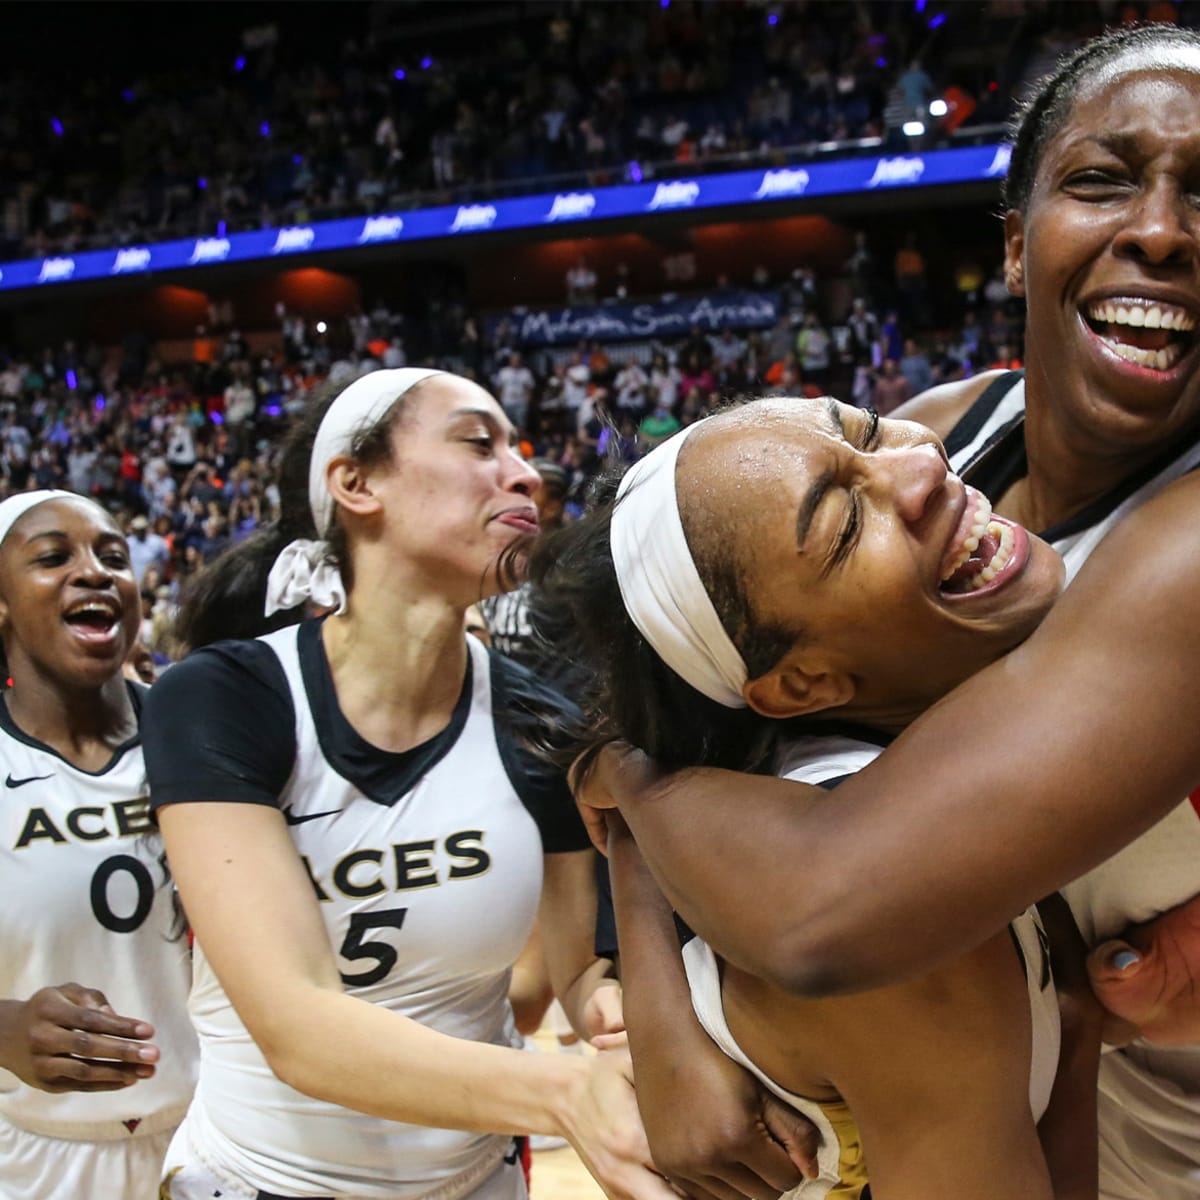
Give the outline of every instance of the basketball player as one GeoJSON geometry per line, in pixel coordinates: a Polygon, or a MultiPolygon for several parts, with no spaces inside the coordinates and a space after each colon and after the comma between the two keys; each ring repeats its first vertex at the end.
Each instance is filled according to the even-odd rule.
{"type": "MultiPolygon", "coordinates": [[[[1200,159],[1200,36],[1160,25],[1105,35],[1065,62],[1032,99],[1018,131],[1008,182],[1006,276],[1029,306],[1024,387],[993,376],[944,389],[909,410],[948,435],[947,445],[965,453],[980,441],[998,443],[979,468],[992,479],[999,510],[1046,532],[1076,560],[1089,559],[1046,623],[1000,667],[983,671],[839,789],[839,805],[797,808],[794,784],[692,773],[685,788],[659,784],[634,762],[604,764],[635,836],[672,900],[724,955],[810,995],[894,980],[978,940],[1022,904],[1080,877],[1163,816],[1187,833],[1165,867],[1146,866],[1143,842],[1071,892],[1079,926],[1103,943],[1126,923],[1164,914],[1156,942],[1147,933],[1093,965],[1108,1004],[1147,975],[1161,1002],[1145,1027],[1150,1038],[1104,1058],[1101,1073],[1101,1195],[1118,1200],[1194,1198],[1200,1177],[1200,1023],[1193,1000],[1196,956],[1169,958],[1196,922],[1197,858],[1191,851],[1194,809],[1178,803],[1200,780],[1195,681],[1200,645],[1193,616],[1200,561],[1190,551],[1200,490],[1194,450],[1200,409],[1200,233],[1191,197],[1200,159]],[[811,868],[802,883],[767,872],[768,862],[802,854],[811,868]],[[752,794],[756,818],[752,840],[738,811],[752,794]],[[714,878],[708,856],[720,852],[727,869],[714,878]],[[686,811],[687,845],[673,830],[686,811]]],[[[639,1090],[655,1093],[661,1073],[639,1061],[639,1090]]]]}
{"type": "Polygon", "coordinates": [[[565,719],[561,701],[464,632],[464,611],[480,596],[503,586],[504,561],[538,525],[531,496],[538,476],[514,451],[512,426],[492,397],[473,382],[434,370],[404,369],[368,374],[306,414],[283,457],[281,524],[220,560],[183,629],[195,652],[156,683],[147,711],[147,751],[154,805],[196,941],[196,981],[190,1006],[203,1049],[196,1098],[166,1157],[165,1196],[302,1197],[519,1199],[526,1189],[513,1136],[541,1132],[566,1136],[612,1197],[668,1200],[668,1186],[650,1170],[625,1057],[536,1055],[519,1051],[506,994],[510,969],[538,916],[557,991],[582,1034],[599,1032],[588,1011],[609,970],[591,951],[596,907],[591,852],[563,781],[523,749],[522,721],[540,736],[565,719]],[[204,645],[196,630],[223,628],[227,612],[243,606],[266,577],[266,615],[293,621],[258,640],[204,645]],[[295,624],[310,604],[333,615],[295,624]]]}
{"type": "Polygon", "coordinates": [[[194,1085],[196,1044],[185,1010],[191,965],[150,816],[138,725],[144,689],[123,679],[122,665],[137,636],[141,605],[124,538],[110,516],[92,501],[65,491],[36,491],[0,502],[0,638],[12,687],[0,700],[0,767],[4,780],[5,820],[0,887],[0,1197],[11,1200],[39,1197],[89,1197],[136,1200],[154,1195],[166,1146],[184,1113],[194,1085]]]}
{"type": "MultiPolygon", "coordinates": [[[[1023,639],[1059,594],[1062,562],[1047,547],[1010,522],[993,519],[986,499],[949,473],[936,440],[920,425],[877,419],[829,399],[753,401],[693,426],[653,451],[627,474],[618,495],[535,553],[533,575],[552,603],[556,594],[570,607],[587,662],[601,682],[602,737],[623,736],[677,762],[685,756],[753,769],[785,719],[821,738],[822,720],[869,727],[878,738],[901,728],[956,680],[1023,639]],[[811,509],[830,476],[854,473],[872,504],[862,527],[847,539],[843,521],[811,509]],[[720,630],[737,629],[736,645],[720,630]]],[[[720,973],[711,951],[695,938],[685,948],[694,1004],[713,1040],[813,1121],[822,1134],[818,1178],[802,1185],[796,1196],[861,1195],[869,1172],[879,1195],[977,1195],[1020,1198],[1066,1194],[1063,1154],[1042,1150],[1035,1125],[1047,1110],[1059,1060],[1059,1012],[1039,921],[1032,909],[981,947],[908,986],[820,1003],[797,999],[727,962],[720,973]]],[[[1094,1146],[1094,1084],[1100,1025],[1090,1025],[1090,1122],[1094,1146]]],[[[643,913],[623,928],[622,952],[643,913]]]]}

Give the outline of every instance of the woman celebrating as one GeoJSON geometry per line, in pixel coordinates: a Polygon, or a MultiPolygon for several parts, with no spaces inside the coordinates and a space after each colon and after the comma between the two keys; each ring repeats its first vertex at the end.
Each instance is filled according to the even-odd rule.
{"type": "Polygon", "coordinates": [[[143,690],[124,681],[121,668],[138,632],[141,604],[125,541],[111,517],[93,501],[58,490],[15,495],[0,504],[0,632],[11,688],[0,700],[0,740],[6,811],[0,890],[0,1195],[7,1200],[56,1196],[89,1196],[131,1200],[154,1195],[166,1146],[191,1097],[195,1074],[195,1038],[186,1015],[190,960],[150,817],[138,726],[143,690]]]}
{"type": "Polygon", "coordinates": [[[196,982],[190,1006],[203,1051],[197,1096],[166,1160],[166,1196],[417,1198],[505,1200],[525,1195],[511,1135],[538,1132],[567,1136],[611,1196],[638,1200],[671,1194],[650,1170],[624,1058],[529,1055],[517,1050],[506,996],[509,974],[537,913],[557,991],[581,1032],[599,1031],[587,1014],[605,1008],[607,965],[591,954],[595,901],[591,853],[561,777],[548,775],[522,747],[522,724],[543,732],[552,714],[533,681],[463,633],[466,608],[502,585],[504,562],[536,528],[536,472],[515,453],[512,427],[491,395],[462,377],[406,368],[367,375],[307,415],[283,456],[281,525],[249,540],[218,564],[183,628],[189,645],[203,645],[239,617],[248,630],[264,622],[244,605],[266,576],[266,614],[282,627],[260,640],[207,645],[163,676],[148,707],[147,744],[154,805],[196,941],[196,982]],[[297,624],[307,604],[334,614],[297,624]]]}
{"type": "MultiPolygon", "coordinates": [[[[616,497],[539,549],[532,569],[548,603],[565,602],[600,688],[601,736],[619,736],[652,749],[661,760],[758,767],[765,756],[791,777],[817,779],[808,764],[837,752],[852,726],[879,740],[902,728],[951,685],[1027,636],[1059,593],[1063,564],[1045,544],[992,513],[986,498],[950,473],[937,442],[919,425],[873,418],[832,400],[759,400],[702,422],[650,454],[628,473],[616,497]],[[853,474],[870,503],[863,527],[851,533],[819,492],[853,474]],[[772,753],[784,735],[801,741],[772,753]]],[[[780,1098],[807,1114],[822,1134],[818,1177],[802,1185],[796,1196],[860,1195],[869,1175],[874,1196],[983,1195],[1019,1198],[1086,1195],[1087,1156],[1074,1155],[1079,1121],[1062,1103],[1079,1092],[1092,1147],[1099,1031],[1095,1021],[1074,1041],[1042,1149],[1034,1123],[1046,1113],[1059,1059],[1059,1013],[1038,918],[1031,910],[978,949],[908,985],[822,1002],[798,1000],[767,981],[717,960],[698,938],[685,948],[693,1002],[711,1038],[736,1060],[749,1064],[780,1098]]],[[[635,995],[646,911],[629,912],[631,865],[614,846],[613,869],[631,997],[635,995]]]]}
{"type": "MultiPolygon", "coordinates": [[[[1069,58],[1031,100],[1016,136],[1008,186],[1005,277],[1029,305],[1024,388],[990,377],[932,394],[909,411],[944,432],[954,458],[995,440],[984,469],[999,510],[1040,529],[1075,560],[1080,573],[1044,624],[1000,665],[982,672],[916,723],[866,769],[840,787],[838,805],[797,805],[798,784],[701,772],[664,782],[629,759],[603,774],[660,882],[681,912],[724,955],[797,991],[814,995],[894,981],[981,940],[1027,903],[1083,875],[1166,815],[1188,817],[1179,802],[1200,783],[1200,742],[1188,733],[1199,718],[1194,680],[1200,665],[1200,637],[1193,616],[1200,560],[1189,553],[1200,499],[1196,441],[1200,418],[1200,227],[1193,195],[1200,159],[1200,36],[1161,25],[1105,35],[1069,58]],[[781,857],[807,863],[804,879],[764,874],[781,857]],[[731,797],[755,799],[753,837],[731,797]],[[753,904],[753,928],[724,918],[753,904]],[[727,869],[710,871],[717,852],[727,869]]],[[[1079,925],[1100,940],[1165,911],[1166,934],[1097,965],[1097,976],[1114,1002],[1126,979],[1151,978],[1159,1005],[1146,1011],[1148,1040],[1104,1057],[1101,1073],[1101,1194],[1123,1200],[1185,1200],[1194,1196],[1200,1164],[1200,1034],[1188,962],[1162,959],[1196,923],[1194,906],[1172,909],[1200,890],[1196,856],[1185,854],[1158,871],[1127,857],[1074,902],[1079,925]]],[[[641,1094],[666,1091],[649,1062],[638,1062],[641,1094]]],[[[839,504],[853,503],[854,489],[834,489],[839,504]]],[[[671,1161],[673,1148],[655,1144],[657,1161],[671,1161]]]]}

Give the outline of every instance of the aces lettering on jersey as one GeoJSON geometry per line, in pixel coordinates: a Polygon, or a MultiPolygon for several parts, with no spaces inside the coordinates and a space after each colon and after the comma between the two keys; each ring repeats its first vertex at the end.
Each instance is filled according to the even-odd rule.
{"type": "Polygon", "coordinates": [[[325,876],[318,878],[308,858],[302,857],[319,901],[331,901],[331,891],[352,899],[358,899],[394,892],[400,893],[439,886],[443,883],[473,878],[487,873],[491,866],[491,856],[483,847],[484,832],[480,830],[463,830],[446,836],[440,843],[434,839],[393,844],[385,849],[358,849],[342,857],[325,876]]]}
{"type": "Polygon", "coordinates": [[[91,842],[142,835],[153,831],[148,797],[142,797],[107,805],[83,806],[71,809],[56,820],[44,807],[30,806],[20,831],[13,848],[17,850],[42,842],[63,844],[71,840],[91,842]]]}

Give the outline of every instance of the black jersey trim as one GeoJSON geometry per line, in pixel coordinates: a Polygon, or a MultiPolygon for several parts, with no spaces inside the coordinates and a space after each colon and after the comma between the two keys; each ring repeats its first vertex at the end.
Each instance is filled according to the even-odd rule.
{"type": "Polygon", "coordinates": [[[565,767],[554,761],[555,723],[572,725],[579,720],[579,710],[555,688],[549,686],[527,668],[493,649],[489,654],[494,729],[501,762],[513,788],[538,827],[545,853],[573,852],[588,849],[591,843],[566,781],[565,767]]]}
{"type": "Polygon", "coordinates": [[[24,732],[15,722],[8,708],[6,696],[0,695],[0,727],[15,740],[58,759],[82,775],[94,778],[102,777],[117,767],[126,753],[140,745],[141,739],[142,698],[146,690],[144,686],[136,685],[129,681],[124,681],[133,709],[137,730],[133,736],[114,748],[111,758],[104,767],[96,771],[88,771],[72,762],[54,748],[24,732]]]}
{"type": "Polygon", "coordinates": [[[390,752],[372,745],[355,730],[341,710],[321,637],[322,619],[303,621],[297,633],[297,650],[306,696],[322,753],[331,768],[358,788],[367,799],[390,807],[411,791],[421,779],[449,753],[464,730],[471,709],[473,668],[469,653],[462,687],[449,722],[445,729],[419,745],[406,751],[390,752]]]}
{"type": "Polygon", "coordinates": [[[1007,371],[987,386],[964,415],[955,425],[944,440],[943,444],[947,454],[952,456],[968,446],[977,436],[1001,402],[1015,384],[1025,378],[1024,370],[1007,371]]]}
{"type": "MultiPolygon", "coordinates": [[[[964,480],[977,487],[992,499],[997,499],[1028,473],[1024,414],[1020,414],[1008,423],[981,455],[963,473],[964,480]]],[[[1037,532],[1042,539],[1051,543],[1087,530],[1103,521],[1132,495],[1160,474],[1194,443],[1194,438],[1181,438],[1104,496],[1063,521],[1037,532]]]]}
{"type": "Polygon", "coordinates": [[[834,790],[841,784],[854,777],[858,772],[848,772],[843,774],[825,779],[817,782],[814,786],[820,787],[824,790],[834,790]]]}
{"type": "Polygon", "coordinates": [[[165,673],[148,694],[143,730],[145,755],[153,809],[177,803],[231,801],[278,807],[280,794],[294,768],[296,756],[296,708],[284,666],[274,648],[264,640],[224,640],[198,649],[165,673]]]}

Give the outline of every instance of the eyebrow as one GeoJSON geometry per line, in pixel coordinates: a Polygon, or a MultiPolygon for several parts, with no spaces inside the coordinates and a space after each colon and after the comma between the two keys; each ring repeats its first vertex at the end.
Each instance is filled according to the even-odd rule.
{"type": "MultiPolygon", "coordinates": [[[[816,479],[802,500],[798,511],[796,523],[796,536],[797,546],[802,554],[805,550],[805,545],[816,513],[836,478],[836,468],[830,467],[816,479]]],[[[832,429],[841,436],[845,436],[840,407],[837,401],[831,397],[827,399],[824,409],[825,415],[832,429]]]]}
{"type": "Polygon", "coordinates": [[[1139,139],[1136,135],[1113,132],[1099,132],[1080,139],[1081,143],[1095,145],[1122,158],[1127,158],[1143,152],[1139,139]]]}
{"type": "MultiPolygon", "coordinates": [[[[60,530],[47,530],[31,535],[24,544],[29,545],[43,539],[60,539],[67,540],[70,536],[67,532],[60,530]]],[[[126,539],[118,532],[107,530],[99,534],[97,540],[122,542],[126,539]]]]}
{"type": "MultiPolygon", "coordinates": [[[[465,406],[454,410],[449,415],[449,422],[468,417],[481,419],[492,429],[498,432],[501,428],[500,422],[492,411],[482,406],[465,406]]],[[[508,445],[517,445],[517,432],[515,427],[510,427],[508,438],[508,445]]]]}

